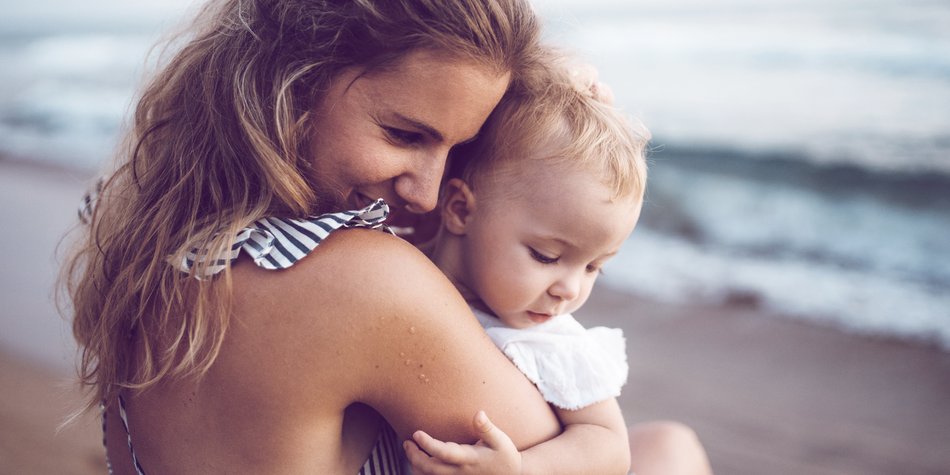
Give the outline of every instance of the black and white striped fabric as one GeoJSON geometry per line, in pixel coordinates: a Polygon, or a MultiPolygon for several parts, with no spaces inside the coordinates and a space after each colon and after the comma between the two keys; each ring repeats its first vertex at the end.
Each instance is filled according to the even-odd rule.
{"type": "Polygon", "coordinates": [[[406,459],[402,455],[403,453],[401,445],[395,432],[385,421],[380,426],[378,437],[369,457],[359,471],[357,475],[400,475],[406,472],[403,463],[406,459]]]}
{"type": "Polygon", "coordinates": [[[392,232],[384,223],[389,213],[389,208],[385,200],[379,199],[373,203],[359,210],[355,210],[330,213],[304,219],[264,218],[256,221],[250,226],[245,228],[235,237],[229,250],[222,254],[210,256],[208,250],[194,249],[187,254],[179,265],[179,269],[189,274],[196,264],[204,264],[203,270],[195,276],[200,279],[208,278],[222,271],[228,265],[238,259],[242,251],[251,258],[256,265],[269,270],[286,269],[293,265],[312,251],[333,231],[343,228],[379,228],[392,232]]]}
{"type": "MultiPolygon", "coordinates": [[[[397,436],[392,428],[385,422],[381,425],[376,441],[368,458],[359,471],[357,475],[401,475],[405,473],[401,448],[397,436]]],[[[126,435],[127,443],[135,471],[137,475],[145,475],[145,472],[135,453],[130,432],[128,419],[123,398],[119,395],[118,402],[119,416],[126,435]]],[[[107,417],[104,404],[99,404],[102,415],[103,445],[106,446],[107,417]]],[[[114,473],[112,465],[107,452],[106,457],[106,464],[109,475],[114,473]]]]}
{"type": "Polygon", "coordinates": [[[78,210],[78,216],[81,223],[88,224],[91,222],[93,211],[104,184],[105,178],[99,178],[96,183],[94,189],[86,193],[81,200],[78,210]]]}
{"type": "MultiPolygon", "coordinates": [[[[256,265],[269,270],[285,269],[293,265],[312,251],[333,231],[343,228],[364,228],[381,229],[392,234],[393,230],[384,224],[389,214],[389,206],[382,198],[361,209],[337,212],[297,219],[269,217],[258,220],[242,230],[233,240],[230,249],[218,255],[210,256],[207,249],[192,249],[175,267],[186,273],[190,273],[196,264],[207,264],[195,276],[199,279],[209,278],[223,270],[237,259],[242,251],[250,257],[256,265]]],[[[99,178],[94,188],[83,196],[78,209],[78,217],[82,223],[89,225],[105,179],[99,178]]]]}

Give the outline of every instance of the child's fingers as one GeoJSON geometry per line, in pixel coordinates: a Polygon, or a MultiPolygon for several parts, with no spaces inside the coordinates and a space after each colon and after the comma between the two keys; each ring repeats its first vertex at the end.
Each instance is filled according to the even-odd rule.
{"type": "Polygon", "coordinates": [[[475,416],[473,421],[475,429],[480,433],[481,444],[495,450],[506,448],[513,448],[513,443],[509,437],[492,423],[487,416],[484,411],[479,411],[475,416]]]}
{"type": "Polygon", "coordinates": [[[476,455],[473,450],[472,446],[450,442],[444,442],[432,437],[424,431],[418,430],[413,435],[413,440],[418,446],[432,457],[448,464],[457,465],[461,465],[471,463],[476,455]]]}
{"type": "Polygon", "coordinates": [[[410,471],[415,475],[451,475],[459,473],[460,467],[456,465],[449,464],[435,457],[431,457],[422,450],[413,440],[408,440],[403,442],[403,447],[412,470],[410,471]]]}
{"type": "Polygon", "coordinates": [[[414,442],[407,440],[402,443],[408,462],[415,467],[423,463],[429,458],[414,442]]]}
{"type": "Polygon", "coordinates": [[[409,462],[412,468],[412,473],[418,475],[435,475],[440,473],[439,468],[441,464],[438,460],[430,457],[424,452],[412,441],[406,440],[403,444],[404,451],[409,462]]]}

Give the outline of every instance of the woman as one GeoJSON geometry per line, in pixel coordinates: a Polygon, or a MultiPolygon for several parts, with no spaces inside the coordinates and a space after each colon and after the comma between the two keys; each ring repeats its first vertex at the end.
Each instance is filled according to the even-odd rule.
{"type": "Polygon", "coordinates": [[[539,56],[537,21],[526,4],[516,0],[386,0],[221,0],[200,11],[193,36],[149,84],[137,106],[127,149],[90,212],[88,234],[68,266],[75,335],[83,350],[81,378],[104,408],[107,450],[114,473],[384,473],[391,469],[393,450],[418,427],[447,440],[473,441],[482,436],[470,421],[483,408],[521,449],[557,436],[559,425],[537,392],[490,343],[449,281],[413,246],[380,230],[343,228],[376,225],[387,208],[374,201],[381,197],[393,208],[387,224],[410,228],[416,215],[433,209],[449,149],[471,139],[510,85],[524,79],[539,56]],[[307,245],[295,226],[329,227],[344,225],[307,245]],[[289,220],[345,210],[357,212],[296,223],[289,220]]]}

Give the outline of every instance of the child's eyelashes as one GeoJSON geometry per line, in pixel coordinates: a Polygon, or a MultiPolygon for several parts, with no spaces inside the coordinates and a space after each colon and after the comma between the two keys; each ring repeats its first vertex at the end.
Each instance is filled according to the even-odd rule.
{"type": "Polygon", "coordinates": [[[603,269],[601,266],[595,265],[588,265],[585,270],[589,273],[595,273],[599,275],[603,275],[603,269]]]}
{"type": "MultiPolygon", "coordinates": [[[[531,256],[535,260],[543,264],[556,264],[561,260],[561,256],[550,256],[539,251],[533,247],[527,246],[531,256]]],[[[588,274],[592,274],[603,275],[604,273],[602,263],[593,263],[586,265],[585,270],[588,274]]]]}
{"type": "Polygon", "coordinates": [[[542,253],[531,247],[528,247],[532,258],[537,261],[543,264],[553,264],[558,262],[558,257],[554,257],[548,256],[542,253]]]}
{"type": "Polygon", "coordinates": [[[383,126],[383,129],[392,141],[404,145],[415,145],[423,142],[424,138],[422,133],[410,131],[393,127],[383,126]]]}

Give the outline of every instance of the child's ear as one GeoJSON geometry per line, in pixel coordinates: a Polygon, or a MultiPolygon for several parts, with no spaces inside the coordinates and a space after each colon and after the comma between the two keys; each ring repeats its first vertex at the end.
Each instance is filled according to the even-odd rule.
{"type": "Polygon", "coordinates": [[[444,186],[443,200],[441,206],[443,227],[451,233],[459,235],[465,234],[465,230],[468,223],[475,208],[475,198],[474,194],[466,182],[458,178],[451,178],[444,186]]]}

